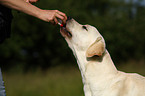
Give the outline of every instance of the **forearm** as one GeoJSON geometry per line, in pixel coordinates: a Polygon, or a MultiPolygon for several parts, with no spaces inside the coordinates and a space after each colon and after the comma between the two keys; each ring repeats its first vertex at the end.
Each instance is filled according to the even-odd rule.
{"type": "Polygon", "coordinates": [[[57,25],[58,22],[56,18],[58,18],[62,20],[64,24],[66,22],[67,18],[67,16],[63,13],[57,10],[43,10],[31,4],[32,3],[35,2],[39,1],[37,0],[0,0],[0,4],[1,4],[8,7],[12,9],[18,10],[19,11],[30,15],[38,18],[44,21],[54,23],[54,21],[57,25]],[[30,2],[30,3],[28,3],[29,1],[30,2]],[[27,1],[28,1],[28,2],[26,2],[27,1]]]}
{"type": "Polygon", "coordinates": [[[39,16],[41,9],[39,9],[39,8],[35,6],[30,3],[27,2],[23,0],[0,0],[0,4],[1,4],[8,7],[12,9],[19,10],[17,11],[24,12],[25,13],[33,16],[39,18],[39,16]]]}

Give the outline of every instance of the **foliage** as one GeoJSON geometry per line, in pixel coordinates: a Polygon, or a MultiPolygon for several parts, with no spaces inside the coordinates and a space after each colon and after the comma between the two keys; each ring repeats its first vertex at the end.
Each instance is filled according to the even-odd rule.
{"type": "MultiPolygon", "coordinates": [[[[76,3],[72,0],[41,0],[35,5],[43,9],[57,9],[63,12],[72,17],[80,23],[83,24],[89,24],[95,26],[100,32],[106,40],[107,47],[114,61],[118,63],[130,59],[137,59],[144,58],[145,32],[144,33],[145,19],[144,17],[145,13],[145,7],[139,4],[140,3],[135,3],[135,4],[131,2],[127,3],[122,0],[83,0],[78,0],[76,3]]],[[[61,36],[59,32],[59,26],[54,26],[49,23],[44,22],[28,15],[14,11],[14,17],[12,25],[12,34],[11,38],[4,43],[5,44],[0,45],[0,53],[1,51],[0,58],[1,56],[0,63],[5,68],[10,68],[17,65],[17,68],[23,68],[24,72],[30,69],[34,69],[38,67],[45,69],[51,66],[62,65],[66,65],[70,62],[75,63],[75,60],[71,52],[66,43],[61,36]]],[[[142,1],[137,1],[140,2],[142,1]]]]}

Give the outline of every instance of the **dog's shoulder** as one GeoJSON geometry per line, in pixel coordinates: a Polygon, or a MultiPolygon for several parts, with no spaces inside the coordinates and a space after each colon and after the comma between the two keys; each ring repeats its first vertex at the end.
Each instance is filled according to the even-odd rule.
{"type": "Polygon", "coordinates": [[[136,73],[127,73],[119,71],[118,72],[118,73],[115,78],[116,78],[116,80],[115,85],[120,86],[124,89],[125,87],[126,91],[128,87],[128,91],[130,88],[138,88],[136,89],[140,88],[143,88],[144,90],[145,86],[145,77],[142,76],[136,73]]]}

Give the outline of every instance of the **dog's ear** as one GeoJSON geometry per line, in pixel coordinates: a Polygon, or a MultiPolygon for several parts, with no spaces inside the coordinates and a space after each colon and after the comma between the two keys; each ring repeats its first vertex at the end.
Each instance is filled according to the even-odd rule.
{"type": "Polygon", "coordinates": [[[98,37],[96,41],[88,48],[86,53],[86,57],[92,57],[96,55],[100,57],[101,55],[102,57],[103,52],[104,54],[105,48],[105,44],[102,40],[102,37],[98,37]]]}

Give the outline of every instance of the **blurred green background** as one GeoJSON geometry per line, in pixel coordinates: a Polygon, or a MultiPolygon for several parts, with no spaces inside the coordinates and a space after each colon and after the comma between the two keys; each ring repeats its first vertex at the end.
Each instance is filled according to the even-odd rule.
{"type": "MultiPolygon", "coordinates": [[[[14,18],[13,18],[11,38],[7,40],[4,44],[0,45],[0,65],[2,68],[7,92],[7,96],[75,96],[83,96],[83,88],[80,73],[77,64],[73,55],[67,44],[60,34],[59,31],[59,26],[54,26],[49,23],[38,20],[38,19],[16,11],[13,11],[14,18]]],[[[77,21],[82,24],[89,24],[95,26],[103,36],[106,41],[107,48],[114,62],[118,69],[127,72],[136,72],[145,75],[145,61],[144,56],[145,50],[145,31],[144,33],[145,25],[145,2],[142,0],[76,0],[78,1],[70,0],[41,0],[35,4],[35,5],[43,9],[56,9],[61,11],[72,17],[77,21]]]]}

